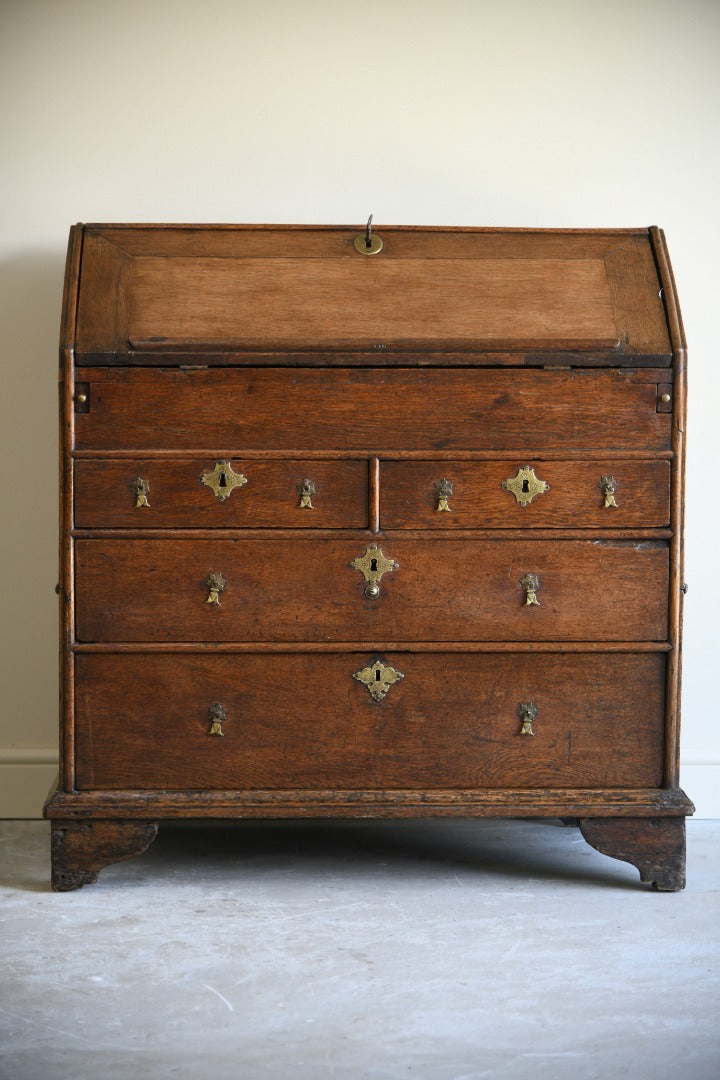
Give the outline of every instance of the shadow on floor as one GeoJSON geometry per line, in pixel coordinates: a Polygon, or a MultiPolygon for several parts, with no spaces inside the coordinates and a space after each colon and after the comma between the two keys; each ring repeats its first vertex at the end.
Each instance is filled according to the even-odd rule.
{"type": "MultiPolygon", "coordinates": [[[[219,821],[214,823],[174,822],[161,824],[157,840],[143,856],[112,865],[100,873],[99,884],[143,887],[148,880],[192,883],[195,877],[244,881],[271,872],[314,879],[341,875],[344,881],[355,878],[360,886],[366,877],[380,873],[393,879],[437,884],[445,876],[465,875],[472,882],[483,877],[491,878],[495,888],[503,880],[515,887],[522,881],[604,886],[615,889],[644,889],[633,867],[598,854],[586,844],[577,828],[565,827],[557,820],[507,820],[489,819],[452,821],[438,819],[393,821],[219,821]]],[[[49,890],[49,829],[41,823],[24,823],[35,826],[25,845],[19,836],[0,864],[0,885],[23,891],[49,890]]]]}

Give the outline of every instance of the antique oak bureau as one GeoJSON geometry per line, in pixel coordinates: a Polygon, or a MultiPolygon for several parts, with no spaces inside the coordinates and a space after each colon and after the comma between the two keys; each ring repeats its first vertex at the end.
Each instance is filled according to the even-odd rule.
{"type": "Polygon", "coordinates": [[[576,824],[593,847],[637,866],[642,880],[669,891],[684,886],[685,817],[693,808],[678,784],[685,343],[662,231],[226,226],[77,225],[70,233],[62,327],[61,776],[45,812],[52,820],[53,886],[64,891],[95,880],[101,867],[143,851],[168,819],[484,816],[561,818],[576,824]]]}

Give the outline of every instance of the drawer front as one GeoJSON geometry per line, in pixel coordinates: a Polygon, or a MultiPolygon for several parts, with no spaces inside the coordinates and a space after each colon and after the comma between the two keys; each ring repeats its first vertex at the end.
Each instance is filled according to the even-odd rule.
{"type": "Polygon", "coordinates": [[[467,369],[240,369],[175,370],[78,368],[77,380],[85,385],[89,401],[75,417],[76,449],[170,449],[194,451],[209,447],[230,451],[262,449],[296,452],[342,449],[374,452],[382,449],[453,450],[506,449],[513,453],[527,448],[630,447],[660,450],[670,448],[671,414],[658,411],[659,383],[667,384],[667,370],[620,371],[607,369],[578,371],[467,369]]]}
{"type": "Polygon", "coordinates": [[[201,790],[308,789],[439,789],[655,787],[662,783],[663,654],[599,654],[388,654],[383,664],[403,674],[380,700],[374,700],[365,683],[354,677],[377,659],[366,653],[301,655],[78,655],[76,663],[76,771],[78,788],[201,790]],[[523,705],[535,708],[531,737],[522,735],[523,705]]]}
{"type": "Polygon", "coordinates": [[[519,541],[409,540],[394,537],[374,540],[267,539],[263,540],[80,540],[76,542],[76,631],[78,642],[384,641],[462,641],[665,640],[667,633],[668,550],[664,543],[519,541]],[[399,564],[380,579],[378,598],[367,599],[365,574],[350,565],[361,556],[366,571],[372,568],[372,543],[380,546],[374,557],[384,557],[399,564]],[[212,598],[211,575],[221,574],[225,587],[212,598]]]}
{"type": "Polygon", "coordinates": [[[75,460],[75,523],[78,528],[340,528],[366,528],[368,523],[368,465],[364,460],[265,460],[196,458],[179,460],[154,458],[142,460],[75,460]]]}
{"type": "Polygon", "coordinates": [[[479,528],[651,528],[667,526],[670,520],[670,462],[662,460],[529,461],[516,459],[485,461],[383,461],[381,465],[381,526],[387,529],[410,528],[464,529],[479,528]]]}

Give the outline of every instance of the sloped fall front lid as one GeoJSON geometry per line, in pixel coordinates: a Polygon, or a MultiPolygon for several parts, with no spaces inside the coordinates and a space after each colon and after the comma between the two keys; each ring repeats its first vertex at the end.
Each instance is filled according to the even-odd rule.
{"type": "Polygon", "coordinates": [[[418,359],[440,351],[485,364],[500,354],[515,354],[514,362],[534,363],[547,354],[570,354],[574,363],[669,364],[671,349],[653,248],[653,230],[513,230],[376,227],[384,246],[378,255],[366,256],[354,248],[358,227],[250,226],[86,225],[83,229],[76,328],[69,328],[77,359],[85,363],[119,363],[131,356],[152,362],[196,354],[387,353],[418,359]]]}

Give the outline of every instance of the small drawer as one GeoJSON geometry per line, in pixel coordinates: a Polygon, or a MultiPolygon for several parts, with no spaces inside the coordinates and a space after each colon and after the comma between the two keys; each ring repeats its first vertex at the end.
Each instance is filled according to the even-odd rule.
{"type": "Polygon", "coordinates": [[[79,642],[254,642],[381,641],[385,642],[500,641],[665,641],[667,634],[668,548],[663,542],[523,541],[470,541],[436,537],[421,542],[396,536],[373,540],[282,538],[222,540],[89,539],[76,541],[76,634],[79,642]]]}
{"type": "Polygon", "coordinates": [[[76,773],[78,789],[201,790],[281,790],[650,788],[661,785],[665,654],[464,654],[439,652],[370,654],[79,655],[76,659],[76,773]],[[381,671],[383,693],[374,689],[373,669],[381,671]]]}
{"type": "Polygon", "coordinates": [[[315,460],[293,459],[274,460],[170,458],[122,460],[79,459],[75,463],[75,527],[139,529],[168,528],[365,528],[368,523],[368,466],[365,460],[315,460]]]}
{"type": "Polygon", "coordinates": [[[591,461],[527,460],[520,458],[486,461],[382,461],[381,466],[381,527],[388,529],[419,528],[455,529],[498,528],[660,528],[670,524],[670,462],[663,460],[595,459],[591,461]]]}

